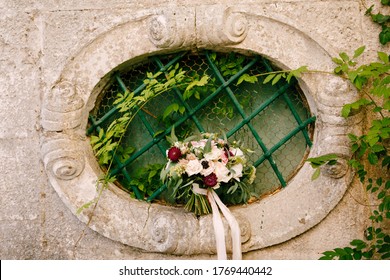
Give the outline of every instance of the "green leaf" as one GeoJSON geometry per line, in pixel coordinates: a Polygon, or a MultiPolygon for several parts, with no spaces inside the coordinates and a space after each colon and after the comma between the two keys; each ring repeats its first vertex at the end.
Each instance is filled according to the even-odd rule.
{"type": "Polygon", "coordinates": [[[173,113],[178,111],[179,109],[179,104],[175,103],[171,104],[165,109],[165,110],[163,114],[163,120],[167,118],[167,117],[173,113]]]}
{"type": "Polygon", "coordinates": [[[271,81],[276,75],[277,74],[271,74],[269,75],[264,79],[263,84],[265,84],[271,81]]]}
{"type": "Polygon", "coordinates": [[[162,130],[158,130],[160,131],[155,132],[153,136],[153,138],[155,138],[160,135],[164,133],[166,131],[162,130]]]}
{"type": "Polygon", "coordinates": [[[390,16],[388,15],[384,15],[380,13],[376,14],[372,14],[371,17],[373,21],[379,24],[383,24],[389,21],[390,20],[390,16]]]}
{"type": "Polygon", "coordinates": [[[342,66],[339,66],[334,69],[334,73],[338,75],[341,75],[343,72],[342,66]]]}
{"type": "Polygon", "coordinates": [[[281,79],[283,74],[280,74],[276,75],[274,79],[272,81],[272,85],[274,85],[281,79]]]}
{"type": "Polygon", "coordinates": [[[357,239],[355,239],[351,241],[350,244],[351,245],[356,247],[356,250],[360,250],[359,251],[367,247],[367,245],[364,241],[357,239]]]}
{"type": "Polygon", "coordinates": [[[387,64],[388,62],[389,64],[389,55],[383,52],[378,52],[378,56],[381,61],[387,64]]]}
{"type": "Polygon", "coordinates": [[[326,251],[321,254],[325,255],[321,258],[320,259],[326,260],[330,260],[334,258],[336,255],[337,257],[337,253],[333,251],[326,251]]]}
{"type": "Polygon", "coordinates": [[[378,194],[377,198],[380,199],[384,198],[386,194],[386,191],[382,191],[378,194]]]}
{"type": "Polygon", "coordinates": [[[173,144],[178,141],[178,139],[175,134],[175,128],[176,127],[172,126],[170,140],[172,141],[168,141],[172,144],[173,144]]]}
{"type": "Polygon", "coordinates": [[[350,104],[345,104],[347,105],[344,105],[341,111],[341,116],[345,118],[347,118],[350,114],[352,108],[350,104]]]}
{"type": "Polygon", "coordinates": [[[334,62],[338,65],[342,65],[344,63],[343,60],[339,59],[341,58],[333,57],[332,60],[334,62]]]}
{"type": "Polygon", "coordinates": [[[96,203],[96,199],[94,199],[84,204],[80,207],[77,209],[76,214],[77,215],[78,215],[84,210],[88,208],[95,203],[96,203]]]}
{"type": "Polygon", "coordinates": [[[372,165],[376,165],[378,163],[378,159],[379,160],[377,155],[373,153],[369,153],[368,155],[368,159],[369,161],[372,165]]]}
{"type": "Polygon", "coordinates": [[[335,248],[334,251],[340,256],[346,255],[347,253],[344,249],[340,248],[335,248]]]}
{"type": "Polygon", "coordinates": [[[211,152],[212,147],[211,149],[212,136],[211,138],[210,136],[206,143],[204,149],[204,153],[208,153],[211,152]]]}
{"type": "Polygon", "coordinates": [[[359,48],[355,50],[353,58],[357,58],[358,57],[364,52],[365,48],[365,46],[363,46],[359,47],[359,48]]]}
{"type": "Polygon", "coordinates": [[[241,76],[240,77],[237,82],[236,85],[238,85],[242,83],[244,81],[249,82],[247,83],[252,83],[252,84],[258,81],[257,77],[255,76],[250,76],[250,75],[246,73],[241,76]]]}
{"type": "Polygon", "coordinates": [[[306,161],[311,163],[312,167],[315,168],[316,168],[338,158],[338,155],[334,154],[325,154],[327,155],[317,156],[319,157],[308,158],[306,161]]]}
{"type": "Polygon", "coordinates": [[[390,0],[381,0],[381,4],[384,5],[390,6],[390,0]]]}
{"type": "Polygon", "coordinates": [[[91,135],[90,141],[91,146],[92,145],[96,143],[100,140],[99,137],[93,135],[92,137],[91,135]]]}
{"type": "Polygon", "coordinates": [[[204,75],[200,80],[195,80],[190,83],[187,87],[185,91],[188,91],[192,89],[193,87],[198,86],[203,86],[207,84],[210,77],[208,75],[204,75]]]}
{"type": "Polygon", "coordinates": [[[382,45],[386,45],[389,41],[390,43],[390,27],[386,27],[385,25],[382,25],[382,30],[379,35],[379,40],[382,45]]]}
{"type": "Polygon", "coordinates": [[[312,175],[311,180],[313,181],[317,179],[320,175],[320,168],[316,168],[316,169],[312,175]]]}
{"type": "Polygon", "coordinates": [[[350,59],[348,55],[344,52],[340,53],[339,55],[344,62],[346,62],[350,61],[350,59]]]}
{"type": "Polygon", "coordinates": [[[381,254],[381,259],[385,260],[386,259],[390,259],[390,252],[389,252],[387,253],[386,253],[382,255],[381,254]]]}
{"type": "Polygon", "coordinates": [[[357,260],[361,260],[362,258],[362,253],[360,252],[354,252],[353,255],[353,259],[357,260]]]}
{"type": "Polygon", "coordinates": [[[346,118],[350,115],[352,111],[356,111],[360,110],[361,107],[372,104],[372,101],[371,101],[367,99],[363,98],[361,99],[360,99],[355,102],[348,104],[344,105],[341,112],[342,117],[346,118]]]}

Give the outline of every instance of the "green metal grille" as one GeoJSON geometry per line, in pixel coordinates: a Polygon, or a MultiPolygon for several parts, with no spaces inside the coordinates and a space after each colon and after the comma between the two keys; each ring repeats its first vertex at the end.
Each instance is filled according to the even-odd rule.
{"type": "MultiPolygon", "coordinates": [[[[133,146],[136,151],[124,161],[115,158],[110,174],[117,176],[120,184],[125,188],[133,192],[137,198],[142,198],[137,186],[131,185],[131,180],[137,169],[150,164],[166,162],[166,150],[169,146],[165,139],[170,133],[173,126],[185,132],[215,132],[224,131],[229,139],[240,141],[254,152],[249,159],[257,169],[257,177],[252,191],[259,196],[272,192],[287,185],[287,181],[293,176],[304,158],[307,148],[311,146],[310,128],[316,119],[310,113],[295,80],[289,84],[281,80],[275,85],[263,84],[263,78],[260,74],[274,71],[271,64],[265,59],[259,56],[245,57],[236,56],[243,60],[243,67],[237,72],[231,73],[221,66],[210,52],[206,51],[200,54],[184,53],[172,55],[151,57],[141,65],[134,66],[127,72],[113,74],[112,81],[100,96],[94,109],[89,116],[90,124],[86,134],[93,134],[106,127],[116,118],[118,109],[112,104],[118,92],[133,91],[137,96],[145,87],[143,82],[147,72],[165,72],[171,66],[179,63],[189,76],[206,74],[211,77],[212,82],[205,89],[208,93],[204,98],[184,100],[182,90],[175,88],[154,99],[138,112],[136,117],[128,128],[126,136],[122,142],[123,147],[133,146]],[[170,124],[163,123],[157,116],[161,116],[166,107],[174,102],[180,103],[185,109],[184,115],[173,115],[170,124]],[[258,82],[237,84],[238,79],[244,74],[260,76],[258,82]],[[164,131],[156,136],[157,131],[164,131]]],[[[156,191],[146,199],[150,201],[160,196],[166,186],[156,186],[156,191]]],[[[218,54],[218,57],[226,57],[232,54],[218,54]]]]}

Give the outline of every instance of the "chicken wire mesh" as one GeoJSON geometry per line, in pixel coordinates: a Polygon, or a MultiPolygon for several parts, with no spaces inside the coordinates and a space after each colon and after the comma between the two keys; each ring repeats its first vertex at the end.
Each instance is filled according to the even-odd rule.
{"type": "MultiPolygon", "coordinates": [[[[270,71],[271,64],[260,57],[252,57],[234,54],[204,52],[198,53],[175,54],[149,58],[141,64],[136,65],[120,73],[114,73],[111,81],[98,97],[95,108],[90,113],[91,124],[88,131],[93,134],[101,127],[105,129],[118,115],[114,103],[117,96],[123,89],[118,82],[118,76],[129,91],[134,91],[143,86],[143,82],[147,77],[147,73],[155,73],[174,59],[185,72],[189,80],[207,75],[210,81],[200,88],[197,97],[186,100],[184,113],[174,112],[164,119],[162,117],[167,107],[173,103],[179,102],[185,88],[178,87],[154,98],[142,108],[143,121],[138,114],[128,127],[125,136],[121,142],[121,147],[125,149],[130,147],[136,151],[142,150],[146,143],[152,143],[151,147],[134,159],[118,169],[118,185],[131,192],[130,179],[137,176],[138,169],[154,164],[164,164],[166,160],[165,150],[170,147],[166,140],[156,141],[152,132],[165,131],[176,122],[183,120],[179,126],[175,128],[176,134],[182,139],[196,132],[207,132],[226,133],[229,137],[229,141],[237,141],[254,152],[249,155],[249,161],[256,166],[256,177],[252,191],[258,198],[276,191],[292,178],[302,164],[311,145],[311,135],[314,121],[303,94],[297,85],[288,85],[282,80],[274,85],[270,83],[263,84],[264,74],[270,71]],[[257,77],[257,81],[237,83],[241,75],[257,77]],[[208,103],[195,110],[205,96],[218,92],[208,103]],[[248,63],[252,64],[245,72],[239,73],[248,63]],[[236,76],[234,81],[226,82],[236,76]],[[301,125],[306,121],[307,125],[301,125]]],[[[156,186],[152,189],[156,190],[161,186],[156,186]]]]}

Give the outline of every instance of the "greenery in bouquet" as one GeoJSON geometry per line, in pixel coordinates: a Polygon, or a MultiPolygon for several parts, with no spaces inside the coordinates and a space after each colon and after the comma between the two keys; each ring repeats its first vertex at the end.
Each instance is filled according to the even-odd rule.
{"type": "Polygon", "coordinates": [[[224,204],[230,205],[247,203],[251,196],[250,187],[254,180],[256,175],[256,168],[248,163],[245,154],[251,151],[240,146],[238,142],[228,143],[226,136],[220,139],[217,134],[210,133],[206,133],[196,136],[192,136],[180,142],[172,129],[171,136],[167,138],[171,145],[167,152],[167,163],[161,172],[161,180],[167,184],[168,192],[171,193],[176,203],[185,205],[185,209],[193,212],[197,215],[202,215],[211,213],[211,206],[206,195],[208,191],[215,191],[224,204]]]}

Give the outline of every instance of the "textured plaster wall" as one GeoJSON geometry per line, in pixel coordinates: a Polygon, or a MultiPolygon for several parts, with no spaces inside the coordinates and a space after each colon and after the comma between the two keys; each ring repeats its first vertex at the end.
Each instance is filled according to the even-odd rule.
{"type": "MultiPolygon", "coordinates": [[[[39,144],[40,114],[43,93],[49,90],[60,74],[65,64],[85,46],[98,36],[133,17],[133,11],[140,8],[167,5],[188,5],[216,3],[221,1],[179,1],[87,0],[83,1],[69,0],[0,0],[0,207],[0,259],[181,259],[177,256],[143,252],[108,239],[88,228],[75,217],[63,203],[48,182],[41,160],[39,144]]],[[[355,49],[363,44],[368,46],[367,60],[381,47],[377,42],[378,29],[364,14],[364,9],[358,0],[343,1],[339,0],[320,1],[306,0],[259,0],[255,1],[222,1],[227,4],[244,3],[258,3],[264,14],[280,15],[281,19],[313,38],[327,43],[337,52],[355,49]]],[[[354,182],[336,208],[319,224],[305,233],[287,242],[257,251],[246,253],[243,259],[317,259],[322,251],[345,246],[354,238],[362,238],[367,216],[365,207],[356,202],[364,200],[359,183],[354,182]]],[[[216,256],[202,255],[182,258],[207,259],[216,256]]]]}

